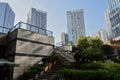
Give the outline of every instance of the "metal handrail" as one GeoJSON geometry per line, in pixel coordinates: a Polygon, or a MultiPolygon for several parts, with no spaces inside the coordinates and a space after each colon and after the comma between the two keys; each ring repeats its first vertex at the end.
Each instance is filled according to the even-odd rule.
{"type": "Polygon", "coordinates": [[[1,29],[2,27],[2,31],[0,33],[7,34],[9,32],[10,28],[2,26],[0,26],[1,29]],[[4,33],[4,29],[6,29],[5,31],[4,33]],[[7,31],[6,32],[6,30],[7,30],[7,31]]]}
{"type": "MultiPolygon", "coordinates": [[[[26,29],[28,27],[31,29],[31,27],[35,27],[33,28],[38,29],[38,31],[32,31],[38,33],[39,33],[39,30],[39,29],[46,32],[45,33],[44,35],[47,34],[45,35],[53,37],[53,32],[39,27],[33,25],[28,23],[22,22],[21,21],[18,23],[8,31],[11,32],[17,28],[22,28],[22,25],[25,24],[26,25],[26,29]]],[[[27,30],[28,30],[29,29],[27,29],[27,30]]],[[[30,31],[31,31],[32,30],[30,30],[30,31]]]]}

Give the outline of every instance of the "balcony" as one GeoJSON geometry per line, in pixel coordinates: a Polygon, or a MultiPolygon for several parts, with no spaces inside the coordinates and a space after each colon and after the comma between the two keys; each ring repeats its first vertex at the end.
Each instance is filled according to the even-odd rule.
{"type": "Polygon", "coordinates": [[[19,22],[19,23],[14,26],[14,27],[9,30],[9,32],[11,32],[18,28],[20,28],[30,31],[34,32],[39,34],[48,36],[53,37],[53,32],[48,30],[44,29],[41,28],[27,23],[21,22],[19,22]]]}

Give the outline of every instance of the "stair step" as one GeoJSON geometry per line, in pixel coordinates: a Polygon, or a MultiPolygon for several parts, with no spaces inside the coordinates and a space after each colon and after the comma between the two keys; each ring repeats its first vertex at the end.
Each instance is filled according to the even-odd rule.
{"type": "Polygon", "coordinates": [[[52,75],[47,75],[44,77],[53,77],[53,73],[52,75]]]}
{"type": "Polygon", "coordinates": [[[58,71],[65,66],[58,65],[56,66],[49,71],[44,74],[44,75],[39,78],[39,79],[43,80],[47,80],[51,79],[56,76],[58,71]]]}

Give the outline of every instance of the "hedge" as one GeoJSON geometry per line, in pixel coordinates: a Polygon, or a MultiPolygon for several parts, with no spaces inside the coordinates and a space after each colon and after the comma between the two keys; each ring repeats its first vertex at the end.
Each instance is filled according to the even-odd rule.
{"type": "Polygon", "coordinates": [[[117,71],[117,72],[114,70],[110,71],[106,70],[102,69],[104,70],[100,69],[102,70],[98,69],[100,70],[82,70],[68,69],[63,69],[61,70],[60,70],[56,80],[62,80],[60,79],[67,80],[120,80],[120,72],[117,71]]]}

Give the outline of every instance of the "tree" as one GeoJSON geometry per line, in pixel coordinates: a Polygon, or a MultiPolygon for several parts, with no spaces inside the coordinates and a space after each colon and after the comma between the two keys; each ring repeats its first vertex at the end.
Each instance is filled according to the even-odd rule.
{"type": "Polygon", "coordinates": [[[81,36],[78,41],[78,46],[80,50],[81,48],[81,53],[80,51],[83,60],[85,61],[89,61],[100,60],[104,60],[105,59],[105,55],[101,52],[103,52],[101,48],[102,48],[103,44],[103,43],[99,38],[95,37],[96,38],[90,37],[91,36],[85,37],[81,36]]]}
{"type": "Polygon", "coordinates": [[[86,62],[90,61],[88,62],[95,61],[102,61],[100,60],[104,61],[105,60],[105,56],[106,55],[102,54],[102,50],[98,48],[88,48],[90,49],[86,49],[82,52],[81,56],[82,54],[82,58],[85,62],[88,61],[86,62]]]}
{"type": "Polygon", "coordinates": [[[104,45],[102,46],[103,54],[105,54],[106,55],[108,59],[112,57],[114,53],[114,51],[112,47],[108,45],[104,45]]]}
{"type": "Polygon", "coordinates": [[[78,46],[81,50],[82,52],[85,48],[86,50],[90,45],[89,41],[90,37],[88,37],[80,36],[78,40],[78,46]]]}
{"type": "Polygon", "coordinates": [[[75,53],[74,55],[74,59],[77,61],[75,62],[79,61],[80,57],[81,59],[81,54],[79,53],[75,53]]]}
{"type": "Polygon", "coordinates": [[[94,38],[89,36],[88,37],[80,36],[78,42],[78,46],[82,51],[86,49],[91,47],[94,48],[101,48],[103,44],[103,42],[97,37],[94,38]]]}
{"type": "Polygon", "coordinates": [[[91,38],[90,43],[90,44],[92,47],[93,48],[101,48],[103,44],[103,42],[97,37],[93,38],[91,38]]]}

